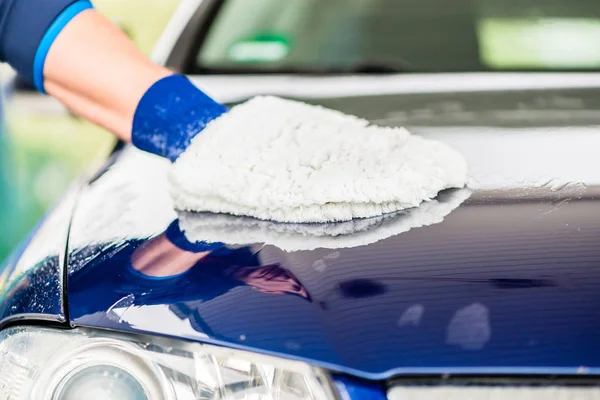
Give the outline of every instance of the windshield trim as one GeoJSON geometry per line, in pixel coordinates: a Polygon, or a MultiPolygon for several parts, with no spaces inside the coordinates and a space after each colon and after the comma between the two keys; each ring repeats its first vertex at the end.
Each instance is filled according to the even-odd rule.
{"type": "Polygon", "coordinates": [[[226,0],[201,0],[194,14],[189,20],[186,26],[177,40],[165,63],[166,67],[185,74],[190,74],[196,63],[196,55],[205,41],[206,37],[225,1],[226,0]]]}

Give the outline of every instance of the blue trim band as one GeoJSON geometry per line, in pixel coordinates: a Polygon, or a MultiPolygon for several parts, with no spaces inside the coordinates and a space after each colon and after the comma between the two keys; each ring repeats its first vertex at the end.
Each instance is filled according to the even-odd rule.
{"type": "Polygon", "coordinates": [[[33,73],[34,85],[38,91],[45,94],[44,85],[44,67],[46,58],[49,51],[56,38],[59,34],[70,21],[82,11],[93,8],[93,6],[91,2],[87,0],[81,0],[66,8],[54,21],[50,26],[44,35],[37,49],[34,60],[33,73]]]}

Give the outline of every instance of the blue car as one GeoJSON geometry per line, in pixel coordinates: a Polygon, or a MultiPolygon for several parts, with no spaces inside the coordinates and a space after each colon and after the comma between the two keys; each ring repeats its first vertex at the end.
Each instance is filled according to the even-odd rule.
{"type": "Polygon", "coordinates": [[[333,224],[278,224],[249,218],[174,210],[169,192],[170,163],[119,142],[101,168],[72,188],[14,253],[0,274],[0,399],[59,400],[316,399],[596,399],[600,397],[600,80],[598,51],[588,46],[600,15],[592,1],[538,2],[531,10],[504,2],[481,1],[477,14],[464,2],[425,1],[429,8],[411,1],[259,1],[251,14],[246,0],[232,1],[184,1],[158,45],[154,59],[183,72],[221,101],[234,104],[256,94],[276,94],[359,115],[379,125],[405,126],[417,134],[449,143],[464,155],[470,167],[468,188],[443,192],[420,207],[372,219],[333,224]],[[557,55],[543,39],[557,30],[578,38],[578,51],[565,48],[557,55]],[[223,28],[242,19],[239,30],[223,28]],[[521,37],[508,48],[502,40],[521,37]],[[527,50],[533,41],[538,55],[527,50]],[[528,26],[532,14],[540,21],[528,26]]]}

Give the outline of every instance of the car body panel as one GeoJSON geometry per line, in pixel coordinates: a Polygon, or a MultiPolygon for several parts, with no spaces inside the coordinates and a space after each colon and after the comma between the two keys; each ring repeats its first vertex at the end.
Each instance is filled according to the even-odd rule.
{"type": "MultiPolygon", "coordinates": [[[[410,117],[406,122],[417,133],[451,143],[465,155],[472,167],[471,196],[437,224],[419,227],[372,243],[350,248],[324,248],[291,252],[260,243],[232,247],[231,253],[215,254],[199,265],[194,275],[178,275],[171,279],[153,280],[130,271],[134,252],[164,231],[176,217],[168,192],[168,162],[126,147],[95,180],[83,189],[73,220],[69,244],[69,314],[73,325],[151,333],[219,344],[303,360],[368,379],[386,379],[398,374],[462,372],[471,374],[600,373],[600,321],[597,317],[600,289],[600,190],[597,174],[600,160],[592,155],[598,144],[598,124],[579,112],[570,113],[568,127],[548,127],[543,117],[525,124],[513,118],[510,123],[481,106],[479,127],[428,123],[412,126],[410,117]],[[292,274],[309,295],[303,296],[260,291],[252,285],[235,282],[221,271],[276,265],[292,274]]],[[[318,103],[365,115],[391,125],[410,101],[401,96],[391,96],[406,104],[399,108],[380,107],[384,100],[366,97],[319,98],[318,103]]]]}
{"type": "Polygon", "coordinates": [[[32,231],[31,233],[0,268],[0,328],[16,321],[29,320],[46,321],[59,324],[63,324],[68,321],[64,301],[64,289],[63,285],[65,274],[62,268],[65,264],[66,248],[69,226],[73,209],[78,193],[78,188],[74,188],[69,191],[32,231]]]}

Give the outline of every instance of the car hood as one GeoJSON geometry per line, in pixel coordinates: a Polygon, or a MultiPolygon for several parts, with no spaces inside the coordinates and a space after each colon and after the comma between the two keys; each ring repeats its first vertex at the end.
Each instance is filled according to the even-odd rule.
{"type": "Polygon", "coordinates": [[[68,314],[72,324],[158,334],[234,347],[303,360],[368,379],[385,379],[401,373],[576,373],[600,371],[600,319],[596,316],[600,298],[600,227],[600,160],[595,153],[600,146],[599,123],[582,107],[558,117],[539,108],[564,107],[566,93],[528,93],[529,99],[503,113],[489,104],[502,104],[503,93],[477,93],[447,99],[395,95],[320,99],[321,104],[362,115],[381,124],[406,125],[419,134],[443,140],[463,152],[470,165],[469,189],[448,191],[419,208],[388,217],[356,223],[315,226],[271,224],[244,218],[177,213],[168,194],[168,162],[127,147],[116,152],[107,165],[83,188],[72,222],[68,251],[68,314]],[[165,263],[172,276],[148,277],[133,266],[166,230],[168,234],[183,229],[210,240],[223,240],[227,246],[214,251],[182,274],[181,262],[165,263]],[[535,107],[536,98],[554,98],[555,102],[535,107]],[[258,285],[265,281],[279,280],[278,286],[258,285]]]}

